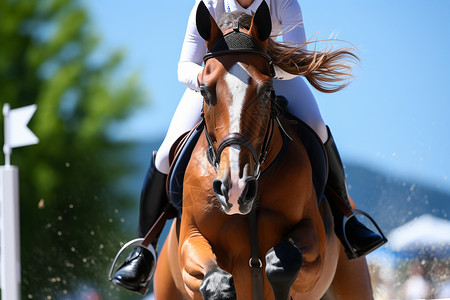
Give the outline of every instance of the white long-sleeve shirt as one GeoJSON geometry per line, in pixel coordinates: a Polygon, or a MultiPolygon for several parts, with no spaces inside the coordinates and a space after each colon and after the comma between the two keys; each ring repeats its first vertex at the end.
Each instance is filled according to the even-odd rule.
{"type": "MultiPolygon", "coordinates": [[[[196,0],[195,4],[190,14],[185,37],[178,65],[178,79],[182,84],[191,89],[197,91],[199,90],[197,76],[202,70],[203,57],[207,51],[205,42],[198,32],[196,25],[196,13],[198,4],[202,0],[196,0]]],[[[283,42],[288,43],[304,43],[306,39],[301,9],[297,0],[265,0],[270,9],[272,25],[272,35],[277,35],[281,33],[283,42]]],[[[203,0],[206,6],[213,17],[217,22],[225,12],[242,11],[249,13],[255,12],[263,0],[256,0],[246,9],[242,8],[236,0],[203,0]]],[[[283,71],[275,66],[276,78],[281,79],[292,79],[294,76],[283,71]]]]}

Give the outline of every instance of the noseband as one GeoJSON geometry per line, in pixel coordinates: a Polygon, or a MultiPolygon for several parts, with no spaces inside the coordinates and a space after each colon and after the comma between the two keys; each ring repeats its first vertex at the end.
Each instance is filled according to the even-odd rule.
{"type": "MultiPolygon", "coordinates": [[[[238,132],[234,132],[227,135],[220,141],[216,151],[211,137],[208,131],[204,117],[203,111],[202,116],[205,128],[204,130],[208,145],[207,152],[207,156],[208,160],[218,173],[219,169],[221,153],[228,147],[234,145],[241,146],[249,150],[256,164],[254,177],[258,179],[261,173],[261,166],[264,162],[266,157],[268,148],[273,134],[274,126],[274,119],[280,125],[277,115],[276,105],[274,105],[275,97],[273,89],[271,95],[271,108],[270,121],[265,136],[261,153],[259,157],[250,139],[238,132]]],[[[212,48],[203,58],[204,63],[211,58],[227,55],[248,54],[263,56],[268,61],[270,68],[272,79],[274,76],[274,69],[271,57],[263,50],[259,47],[254,38],[249,35],[239,31],[239,26],[233,26],[233,31],[226,34],[216,42],[212,48]]]]}
{"type": "Polygon", "coordinates": [[[205,128],[204,130],[208,145],[207,152],[207,157],[209,162],[215,169],[218,174],[219,169],[221,153],[228,147],[234,145],[241,146],[247,148],[250,152],[256,164],[254,175],[255,178],[258,179],[261,173],[261,166],[264,162],[267,154],[268,147],[270,143],[273,133],[273,124],[274,118],[271,118],[271,121],[266,131],[266,134],[261,153],[259,157],[249,138],[240,133],[235,132],[227,135],[221,140],[216,151],[211,137],[206,126],[204,118],[203,121],[205,128]]]}

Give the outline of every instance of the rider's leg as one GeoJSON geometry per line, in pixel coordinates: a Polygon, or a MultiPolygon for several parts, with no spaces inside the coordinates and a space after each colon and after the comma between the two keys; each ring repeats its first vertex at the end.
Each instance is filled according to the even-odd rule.
{"type": "Polygon", "coordinates": [[[385,239],[379,235],[370,230],[354,218],[350,218],[345,227],[345,233],[344,235],[343,220],[345,213],[352,211],[346,186],[345,175],[341,160],[331,134],[324,122],[321,116],[320,111],[313,95],[309,88],[300,76],[290,80],[274,80],[274,88],[277,94],[285,96],[288,100],[288,108],[291,113],[309,125],[317,134],[324,144],[328,154],[329,170],[327,185],[331,187],[334,191],[337,197],[329,197],[335,220],[335,231],[345,248],[349,258],[355,258],[367,254],[381,245],[385,243],[385,239]],[[347,236],[349,243],[346,243],[345,236],[347,236]]]}
{"type": "Polygon", "coordinates": [[[194,128],[197,123],[201,121],[201,111],[203,103],[203,99],[200,93],[192,90],[188,88],[183,95],[171,121],[168,131],[164,140],[159,149],[155,160],[156,168],[166,174],[168,173],[170,168],[168,156],[173,143],[184,133],[194,128]]]}
{"type": "Polygon", "coordinates": [[[347,189],[344,170],[339,153],[331,133],[328,128],[328,141],[324,144],[328,157],[329,169],[327,185],[327,199],[333,199],[329,201],[335,220],[335,231],[344,246],[347,255],[349,259],[354,259],[369,253],[387,242],[385,238],[378,234],[370,230],[357,220],[354,215],[347,189]],[[343,224],[344,217],[349,218],[345,225],[343,224]]]}
{"type": "Polygon", "coordinates": [[[327,141],[328,137],[327,132],[327,128],[323,120],[317,103],[310,89],[305,82],[302,77],[298,76],[290,80],[274,80],[273,84],[276,94],[284,96],[288,101],[288,108],[289,112],[310,126],[320,138],[323,144],[327,141]]]}
{"type": "MultiPolygon", "coordinates": [[[[147,232],[151,228],[168,204],[167,195],[165,189],[165,185],[169,168],[168,156],[172,144],[184,133],[192,129],[200,120],[202,101],[201,95],[189,89],[187,89],[180,101],[172,120],[165,138],[156,155],[153,156],[153,160],[145,178],[141,193],[139,213],[139,226],[138,233],[140,237],[144,237],[147,232]]],[[[145,248],[137,245],[132,253],[117,270],[112,279],[112,282],[129,290],[144,294],[147,292],[152,272],[155,262],[151,252],[145,248]]],[[[156,240],[151,246],[156,247],[156,240]]]]}
{"type": "MultiPolygon", "coordinates": [[[[142,189],[140,198],[138,235],[142,238],[164,210],[168,203],[167,195],[165,190],[166,174],[160,172],[156,169],[154,161],[155,153],[154,153],[150,168],[147,172],[142,189]]],[[[150,251],[146,247],[136,246],[131,254],[125,260],[115,273],[111,280],[115,284],[124,288],[144,295],[147,291],[153,269],[155,265],[155,259],[150,251]]],[[[156,248],[156,241],[150,246],[156,248]]]]}

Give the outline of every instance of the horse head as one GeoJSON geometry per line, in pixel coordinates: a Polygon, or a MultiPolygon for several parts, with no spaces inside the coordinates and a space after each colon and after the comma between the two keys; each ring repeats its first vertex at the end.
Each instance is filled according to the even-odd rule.
{"type": "Polygon", "coordinates": [[[273,88],[272,84],[273,70],[271,59],[267,53],[268,41],[271,31],[270,11],[264,0],[253,16],[247,16],[249,25],[245,26],[244,15],[228,14],[229,23],[219,27],[202,1],[199,5],[196,18],[198,32],[205,41],[208,51],[204,58],[205,63],[203,71],[199,77],[200,89],[204,99],[203,109],[205,125],[205,132],[208,143],[207,155],[217,174],[213,184],[213,190],[224,212],[228,214],[245,214],[249,213],[257,196],[258,181],[267,148],[270,123],[273,88]]]}

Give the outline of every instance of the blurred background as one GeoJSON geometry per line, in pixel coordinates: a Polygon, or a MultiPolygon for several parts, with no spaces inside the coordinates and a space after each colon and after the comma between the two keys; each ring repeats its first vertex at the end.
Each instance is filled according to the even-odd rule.
{"type": "MultiPolygon", "coordinates": [[[[107,274],[116,251],[136,234],[139,191],[152,153],[161,142],[184,88],[177,80],[177,64],[188,17],[194,1],[54,0],[0,0],[0,104],[7,102],[14,108],[36,103],[38,108],[29,126],[41,141],[38,145],[14,149],[11,162],[20,168],[22,279],[22,299],[139,299],[143,298],[109,285],[107,274]]],[[[450,45],[450,2],[442,0],[418,1],[386,1],[366,2],[351,0],[344,3],[325,0],[320,2],[301,1],[307,37],[314,41],[335,37],[357,48],[361,63],[355,70],[356,80],[340,93],[325,95],[314,91],[324,119],[332,130],[345,164],[350,193],[359,207],[372,215],[390,239],[390,243],[368,256],[377,299],[450,298],[450,243],[449,239],[450,183],[450,144],[448,131],[450,127],[450,59],[447,53],[450,45]]],[[[334,46],[350,46],[338,40],[334,46]]],[[[322,42],[317,45],[318,49],[327,46],[322,42]]]]}

